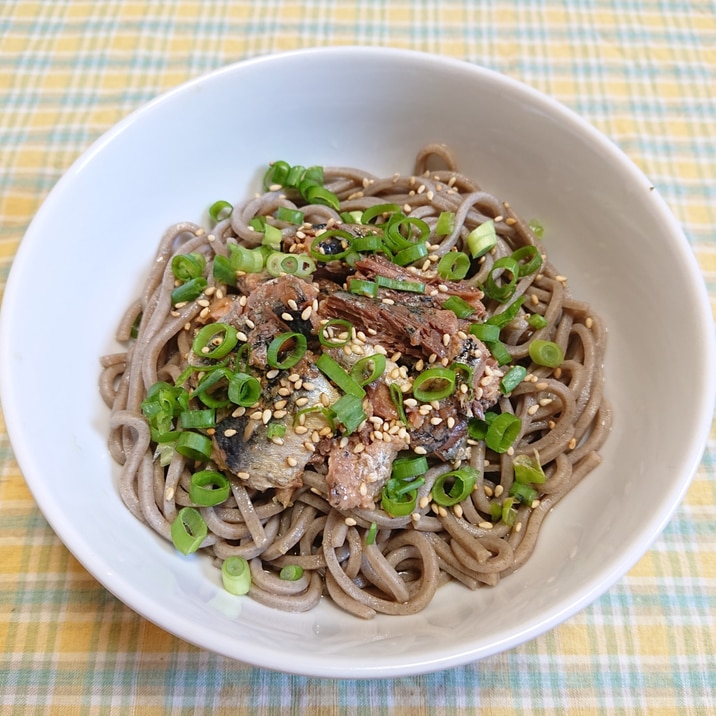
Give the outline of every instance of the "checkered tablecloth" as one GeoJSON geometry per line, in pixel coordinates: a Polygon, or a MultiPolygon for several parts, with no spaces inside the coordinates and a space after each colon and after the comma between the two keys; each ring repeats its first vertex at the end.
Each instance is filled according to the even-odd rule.
{"type": "MultiPolygon", "coordinates": [[[[712,0],[486,0],[344,1],[334,0],[0,0],[0,287],[4,284],[23,232],[49,190],[77,156],[115,122],[162,91],[224,64],[259,54],[319,45],[362,44],[410,48],[466,59],[528,83],[572,107],[614,140],[647,174],[672,207],[695,251],[716,310],[716,3],[712,0]]],[[[23,481],[0,416],[0,714],[322,714],[340,713],[405,714],[716,714],[716,437],[714,430],[691,489],[663,534],[630,572],[595,603],[554,630],[522,646],[474,664],[424,676],[372,682],[322,680],[269,672],[231,661],[189,645],[153,626],[114,598],[78,564],[47,525],[23,481]]]]}

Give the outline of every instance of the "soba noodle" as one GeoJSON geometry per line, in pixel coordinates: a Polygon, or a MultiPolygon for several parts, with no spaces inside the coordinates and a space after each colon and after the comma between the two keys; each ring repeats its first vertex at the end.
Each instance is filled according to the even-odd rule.
{"type": "MultiPolygon", "coordinates": [[[[340,199],[340,209],[306,201],[295,192],[275,187],[237,207],[209,232],[195,223],[178,223],[164,234],[141,296],[129,306],[116,334],[127,350],[102,357],[101,395],[111,409],[109,449],[122,470],[118,489],[127,508],[162,537],[172,541],[172,525],[183,507],[196,507],[208,530],[199,549],[218,564],[235,555],[249,560],[252,580],[249,595],[267,606],[290,611],[310,610],[324,597],[356,616],[412,614],[427,607],[440,585],[454,579],[471,589],[494,585],[525,563],[534,550],[544,518],[563,497],[601,461],[598,452],[609,431],[611,412],[604,398],[602,369],[606,332],[603,323],[588,305],[572,297],[565,278],[552,266],[534,230],[505,203],[459,172],[448,150],[432,144],[419,152],[413,176],[378,177],[354,168],[324,168],[324,187],[340,199]],[[412,394],[411,384],[422,370],[451,363],[434,353],[401,355],[376,345],[383,326],[351,327],[348,345],[358,354],[387,354],[390,374],[400,382],[401,399],[391,393],[398,419],[375,417],[377,408],[364,401],[365,418],[352,433],[339,423],[303,431],[311,454],[297,481],[265,485],[217,457],[217,442],[209,460],[193,460],[166,443],[158,446],[142,407],[151,386],[160,381],[170,384],[186,373],[196,332],[209,322],[239,316],[245,329],[250,295],[275,278],[265,274],[239,275],[237,287],[214,278],[213,265],[239,245],[249,248],[261,245],[263,234],[254,220],[259,216],[280,230],[281,249],[298,254],[325,229],[339,228],[371,206],[395,203],[405,216],[421,220],[429,229],[428,255],[406,270],[438,294],[445,289],[435,271],[443,255],[467,249],[467,236],[478,226],[492,222],[496,233],[496,246],[472,263],[464,279],[452,282],[447,293],[481,292],[497,261],[523,246],[534,246],[544,259],[538,270],[518,278],[508,302],[482,297],[486,311],[480,322],[509,310],[514,300],[521,302],[498,335],[510,361],[501,365],[479,363],[485,385],[494,385],[514,366],[525,366],[517,384],[499,392],[483,414],[473,401],[473,416],[446,415],[439,399],[417,401],[412,394]],[[327,480],[334,449],[353,449],[349,464],[362,466],[358,443],[368,452],[393,444],[402,457],[419,444],[414,422],[423,420],[422,439],[435,450],[414,449],[426,457],[428,467],[412,491],[414,502],[409,514],[393,515],[384,509],[380,490],[361,482],[360,495],[344,510],[327,480]],[[176,304],[171,299],[178,282],[171,268],[174,255],[196,253],[204,257],[206,286],[198,297],[176,304]],[[476,422],[486,427],[488,414],[517,416],[520,430],[510,448],[498,453],[465,427],[476,422]],[[201,507],[190,500],[192,474],[209,467],[227,476],[230,489],[221,504],[201,507]],[[475,480],[472,491],[455,505],[437,504],[433,489],[442,476],[467,466],[475,480]],[[529,486],[527,499],[515,492],[515,461],[521,456],[545,474],[529,486]],[[565,358],[552,368],[532,361],[530,343],[547,340],[560,346],[565,358]],[[298,227],[275,218],[279,207],[302,211],[304,224],[298,227]],[[435,431],[446,422],[462,433],[443,433],[458,446],[435,445],[435,431]],[[285,566],[300,567],[297,578],[286,580],[278,575],[285,566]],[[452,218],[451,226],[437,235],[441,213],[452,218]]],[[[330,267],[339,265],[336,289],[357,269],[340,262],[319,263],[315,273],[302,279],[320,293],[309,305],[315,313],[324,305],[326,281],[335,279],[330,267]]],[[[301,387],[292,370],[246,368],[264,386],[301,387]]],[[[306,399],[283,435],[262,438],[275,453],[262,452],[261,460],[296,460],[280,451],[285,438],[304,423],[296,415],[312,405],[306,399]]],[[[253,416],[261,431],[293,398],[288,398],[253,416]]],[[[313,359],[322,351],[306,319],[304,325],[313,359]]],[[[445,345],[468,338],[461,332],[442,336],[445,345]]],[[[350,374],[349,352],[333,351],[350,374]]],[[[245,422],[255,406],[234,411],[245,422]]],[[[243,422],[245,438],[250,441],[254,423],[243,422]]],[[[225,418],[237,405],[216,411],[225,418]]],[[[409,296],[396,290],[379,296],[409,296]]],[[[217,437],[214,428],[198,432],[217,437]]],[[[369,230],[380,232],[380,218],[369,230]]],[[[331,409],[322,397],[317,407],[331,409]]],[[[283,316],[288,327],[295,313],[283,316]]]]}

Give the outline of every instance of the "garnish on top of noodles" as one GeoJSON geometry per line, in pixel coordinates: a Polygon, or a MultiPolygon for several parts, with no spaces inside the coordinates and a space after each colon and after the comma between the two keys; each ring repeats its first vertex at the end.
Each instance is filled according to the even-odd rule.
{"type": "Polygon", "coordinates": [[[180,224],[164,238],[159,254],[168,266],[151,277],[143,299],[128,312],[124,325],[136,324],[137,336],[122,360],[107,357],[103,392],[113,409],[113,453],[125,466],[121,493],[130,509],[187,554],[203,548],[224,563],[224,581],[241,572],[245,591],[265,603],[288,609],[311,608],[323,594],[354,614],[411,613],[429,602],[444,574],[472,587],[493,583],[520,565],[532,550],[545,510],[599,462],[597,449],[606,436],[610,413],[602,397],[603,328],[588,306],[571,298],[564,278],[555,272],[534,232],[509,208],[457,172],[444,148],[433,146],[422,151],[415,176],[379,178],[358,170],[271,164],[264,179],[265,193],[235,208],[222,199],[209,208],[214,230],[180,224]],[[429,156],[446,161],[448,169],[424,171],[429,156]],[[252,584],[244,586],[249,564],[252,584]]]}

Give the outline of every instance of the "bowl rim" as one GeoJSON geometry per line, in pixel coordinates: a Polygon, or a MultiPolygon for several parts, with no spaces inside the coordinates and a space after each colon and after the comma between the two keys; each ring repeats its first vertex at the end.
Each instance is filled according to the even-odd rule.
{"type": "MultiPolygon", "coordinates": [[[[47,195],[21,240],[9,274],[0,315],[0,393],[9,436],[25,481],[46,520],[72,553],[103,586],[144,617],[183,640],[236,659],[240,658],[198,637],[196,630],[177,629],[176,619],[147,616],[146,598],[96,567],[99,561],[88,546],[76,538],[63,516],[56,514],[43,496],[42,478],[26,467],[33,464],[18,420],[16,407],[10,399],[9,383],[13,380],[9,367],[9,313],[19,291],[23,268],[35,237],[33,227],[52,206],[55,198],[66,184],[125,130],[157,107],[220,75],[246,71],[256,66],[289,61],[296,56],[377,56],[435,63],[449,69],[472,73],[502,84],[559,115],[604,148],[635,176],[645,179],[644,173],[608,138],[578,114],[554,98],[520,81],[496,71],[465,60],[427,52],[389,47],[339,45],[307,48],[260,55],[228,64],[177,85],[136,108],[90,144],[63,174],[47,195]]],[[[699,429],[682,467],[678,496],[653,524],[637,553],[628,550],[595,579],[564,607],[522,630],[516,631],[493,646],[443,655],[424,662],[403,662],[375,668],[366,665],[348,675],[344,667],[314,658],[301,665],[290,664],[285,660],[278,665],[269,650],[257,650],[246,663],[297,674],[338,678],[375,678],[419,674],[460,665],[504,651],[530,640],[551,629],[587,606],[614,585],[643,555],[662,531],[683,499],[693,479],[705,449],[716,399],[716,375],[705,376],[704,399],[700,407],[699,429]]],[[[692,249],[681,228],[661,197],[655,192],[661,203],[661,210],[670,222],[670,233],[677,242],[698,287],[700,322],[712,329],[704,342],[706,357],[711,364],[716,364],[716,343],[706,285],[692,249]]]]}

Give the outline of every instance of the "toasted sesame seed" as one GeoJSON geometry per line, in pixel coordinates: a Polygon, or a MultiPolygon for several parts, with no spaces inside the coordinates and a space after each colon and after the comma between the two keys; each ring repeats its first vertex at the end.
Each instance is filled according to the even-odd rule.
{"type": "Polygon", "coordinates": [[[300,435],[305,434],[308,432],[308,428],[304,425],[300,425],[295,426],[294,431],[295,433],[300,435]]]}
{"type": "Polygon", "coordinates": [[[562,370],[561,367],[557,367],[556,369],[555,367],[553,374],[555,379],[559,379],[560,378],[562,374],[562,370]]]}
{"type": "Polygon", "coordinates": [[[257,421],[262,419],[262,411],[255,411],[249,416],[251,420],[257,420],[257,421]]]}
{"type": "Polygon", "coordinates": [[[365,482],[361,482],[359,487],[359,491],[362,496],[368,495],[367,494],[368,490],[367,486],[365,482]]]}
{"type": "MultiPolygon", "coordinates": [[[[243,295],[239,298],[239,304],[242,308],[246,306],[248,300],[247,296],[243,295]]],[[[247,320],[246,322],[248,327],[248,325],[249,321],[247,320]]]]}
{"type": "Polygon", "coordinates": [[[243,342],[247,342],[248,341],[248,337],[247,336],[244,332],[240,331],[238,331],[236,335],[239,340],[243,342]]]}
{"type": "Polygon", "coordinates": [[[287,302],[287,304],[291,309],[295,311],[298,310],[298,306],[295,300],[290,298],[287,302]]]}
{"type": "Polygon", "coordinates": [[[432,201],[434,197],[434,192],[431,190],[430,190],[426,193],[426,197],[427,197],[429,201],[432,201]]]}
{"type": "Polygon", "coordinates": [[[297,462],[297,461],[293,456],[288,456],[286,460],[287,464],[291,467],[296,467],[298,463],[297,462]]]}
{"type": "Polygon", "coordinates": [[[536,306],[540,303],[538,296],[535,294],[531,294],[530,297],[530,302],[535,306],[536,306]]]}
{"type": "Polygon", "coordinates": [[[492,497],[494,493],[492,489],[489,485],[485,484],[483,486],[483,490],[486,496],[488,497],[492,497]]]}
{"type": "Polygon", "coordinates": [[[246,412],[246,408],[242,406],[238,406],[231,414],[232,417],[239,417],[243,416],[246,412]]]}
{"type": "Polygon", "coordinates": [[[304,449],[311,453],[315,452],[315,446],[312,442],[308,441],[307,441],[303,443],[303,445],[304,449]]]}
{"type": "Polygon", "coordinates": [[[349,527],[356,526],[357,523],[355,519],[351,517],[347,517],[344,519],[344,523],[349,527]]]}
{"type": "Polygon", "coordinates": [[[417,446],[413,448],[413,452],[419,455],[423,455],[427,454],[427,450],[425,447],[421,446],[417,446]]]}
{"type": "Polygon", "coordinates": [[[266,409],[262,412],[261,417],[261,419],[264,424],[268,423],[272,416],[272,412],[270,409],[266,409]]]}
{"type": "Polygon", "coordinates": [[[442,341],[444,346],[448,346],[449,345],[451,341],[451,337],[449,334],[445,333],[444,335],[443,333],[442,341]]]}
{"type": "Polygon", "coordinates": [[[528,416],[529,415],[534,415],[539,409],[539,404],[535,404],[531,406],[527,409],[528,416]]]}
{"type": "Polygon", "coordinates": [[[589,329],[591,329],[593,325],[593,320],[591,317],[587,317],[585,320],[585,326],[589,329]]]}
{"type": "Polygon", "coordinates": [[[446,508],[442,506],[438,506],[438,514],[442,517],[447,517],[447,510],[446,508]]]}
{"type": "Polygon", "coordinates": [[[231,437],[237,434],[237,430],[235,429],[228,429],[223,432],[225,437],[231,437]]]}
{"type": "Polygon", "coordinates": [[[517,522],[514,526],[513,530],[514,530],[515,533],[519,533],[521,531],[522,527],[522,522],[517,522]]]}
{"type": "Polygon", "coordinates": [[[458,504],[453,506],[453,512],[457,518],[461,518],[463,515],[463,510],[462,505],[458,504]]]}
{"type": "Polygon", "coordinates": [[[328,407],[331,405],[330,398],[324,393],[323,392],[320,396],[320,401],[323,406],[324,407],[328,407]]]}
{"type": "Polygon", "coordinates": [[[575,448],[577,444],[577,442],[576,438],[572,438],[569,442],[568,444],[568,448],[571,450],[575,448]]]}
{"type": "Polygon", "coordinates": [[[439,417],[435,416],[437,417],[432,417],[429,422],[433,425],[438,425],[442,423],[443,422],[443,418],[439,417]]]}
{"type": "Polygon", "coordinates": [[[198,306],[206,307],[210,306],[210,302],[208,300],[204,299],[200,299],[196,302],[198,306]]]}
{"type": "Polygon", "coordinates": [[[417,407],[418,403],[416,399],[412,398],[409,398],[404,400],[404,406],[410,407],[413,408],[417,407]]]}
{"type": "Polygon", "coordinates": [[[493,524],[490,522],[485,521],[478,523],[478,525],[481,529],[489,530],[493,528],[493,524]]]}
{"type": "Polygon", "coordinates": [[[373,431],[372,435],[374,439],[379,441],[383,441],[383,435],[382,431],[376,430],[377,431],[373,431]]]}
{"type": "Polygon", "coordinates": [[[497,484],[494,490],[494,495],[495,497],[499,497],[503,494],[504,490],[504,488],[501,484],[497,484]]]}
{"type": "Polygon", "coordinates": [[[281,317],[283,320],[288,322],[293,321],[293,317],[294,318],[291,314],[287,312],[282,312],[281,317]]]}
{"type": "Polygon", "coordinates": [[[275,444],[280,446],[284,445],[284,439],[278,436],[275,436],[271,438],[271,441],[275,444]]]}
{"type": "Polygon", "coordinates": [[[289,374],[288,381],[294,383],[299,380],[300,380],[300,375],[295,373],[290,375],[289,374]]]}
{"type": "Polygon", "coordinates": [[[254,322],[250,319],[247,318],[245,322],[247,327],[251,329],[253,329],[256,327],[254,322]]]}
{"type": "Polygon", "coordinates": [[[419,522],[421,518],[421,514],[417,512],[413,512],[411,515],[411,520],[415,523],[419,522]]]}
{"type": "Polygon", "coordinates": [[[309,306],[303,310],[301,314],[302,321],[303,320],[307,320],[311,317],[313,310],[313,306],[309,306]]]}
{"type": "Polygon", "coordinates": [[[273,412],[273,418],[279,420],[283,418],[287,415],[287,411],[284,409],[278,409],[273,412]]]}
{"type": "Polygon", "coordinates": [[[447,424],[450,429],[452,429],[455,425],[455,419],[453,416],[449,416],[447,420],[447,424]]]}
{"type": "Polygon", "coordinates": [[[542,381],[535,384],[535,388],[538,390],[543,390],[547,388],[549,383],[542,381]]]}
{"type": "Polygon", "coordinates": [[[249,479],[250,475],[248,472],[241,471],[236,473],[239,478],[245,480],[249,479]]]}
{"type": "Polygon", "coordinates": [[[362,443],[358,443],[353,449],[353,453],[356,454],[362,453],[365,449],[365,445],[362,443]]]}
{"type": "Polygon", "coordinates": [[[274,403],[274,409],[279,410],[284,409],[287,404],[287,400],[285,399],[281,399],[283,400],[279,400],[274,403]]]}
{"type": "Polygon", "coordinates": [[[380,301],[384,304],[387,305],[394,305],[395,303],[396,302],[392,299],[388,298],[384,298],[380,301]]]}
{"type": "Polygon", "coordinates": [[[286,387],[282,387],[278,389],[277,393],[282,396],[286,397],[292,394],[292,390],[286,387]]]}
{"type": "Polygon", "coordinates": [[[544,407],[552,403],[553,402],[553,398],[543,398],[538,401],[540,406],[544,407]]]}

